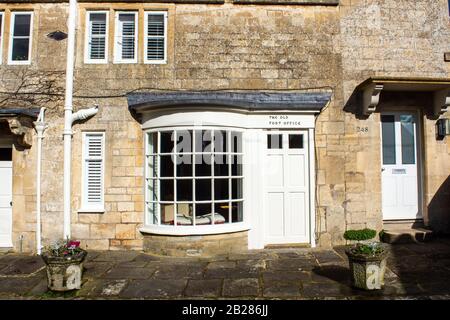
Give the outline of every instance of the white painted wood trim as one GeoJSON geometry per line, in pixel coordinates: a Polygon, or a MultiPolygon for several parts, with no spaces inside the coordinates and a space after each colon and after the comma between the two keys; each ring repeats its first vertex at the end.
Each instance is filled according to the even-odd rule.
{"type": "Polygon", "coordinates": [[[34,18],[33,11],[14,11],[16,12],[11,12],[10,25],[9,43],[8,54],[8,64],[11,65],[29,65],[31,64],[32,56],[33,30],[34,32],[33,23],[34,18]],[[13,39],[14,29],[15,18],[17,14],[29,14],[30,16],[30,26],[29,45],[28,60],[24,61],[13,61],[12,58],[13,39]]]}
{"type": "Polygon", "coordinates": [[[168,59],[167,58],[167,44],[168,16],[168,12],[166,11],[146,11],[148,10],[144,11],[144,35],[143,33],[144,53],[143,55],[144,59],[144,64],[167,64],[168,59]],[[148,15],[150,14],[160,14],[164,16],[164,59],[162,60],[148,60],[147,57],[147,50],[148,42],[147,44],[148,32],[148,15]]]}
{"type": "Polygon", "coordinates": [[[315,203],[316,195],[316,179],[315,156],[315,129],[308,129],[309,145],[309,180],[310,206],[310,243],[312,248],[316,247],[316,201],[315,203]]]}
{"type": "Polygon", "coordinates": [[[115,19],[114,40],[114,56],[113,63],[118,64],[133,64],[137,63],[138,43],[139,24],[138,23],[138,13],[140,12],[134,11],[116,11],[115,19]],[[134,59],[122,59],[121,56],[121,50],[120,52],[121,47],[119,47],[118,43],[119,35],[121,40],[123,35],[119,34],[119,30],[122,30],[119,27],[119,18],[120,14],[134,14],[135,23],[134,48],[134,59]]]}
{"type": "Polygon", "coordinates": [[[85,64],[108,64],[109,42],[109,11],[102,10],[100,11],[90,11],[86,11],[85,29],[84,60],[85,64]],[[106,31],[105,38],[105,59],[90,59],[89,55],[90,25],[90,15],[98,13],[105,13],[106,15],[105,20],[106,18],[105,33],[106,31]]]}

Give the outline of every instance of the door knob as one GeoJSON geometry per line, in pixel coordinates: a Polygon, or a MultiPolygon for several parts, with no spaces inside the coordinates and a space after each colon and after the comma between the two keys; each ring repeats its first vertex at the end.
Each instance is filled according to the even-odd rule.
{"type": "Polygon", "coordinates": [[[10,205],[12,208],[12,201],[10,201],[10,205]]]}
{"type": "Polygon", "coordinates": [[[385,168],[382,168],[381,171],[384,172],[385,170],[385,168]]]}

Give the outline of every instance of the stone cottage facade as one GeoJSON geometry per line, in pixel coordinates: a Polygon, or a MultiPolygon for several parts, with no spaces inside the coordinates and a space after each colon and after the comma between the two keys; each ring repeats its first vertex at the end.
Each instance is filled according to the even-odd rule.
{"type": "MultiPolygon", "coordinates": [[[[70,180],[70,235],[89,249],[114,250],[121,249],[142,250],[171,255],[202,255],[283,245],[327,246],[341,244],[344,230],[367,227],[381,230],[390,222],[422,224],[436,232],[450,231],[450,141],[443,135],[438,135],[437,124],[445,124],[450,95],[450,65],[445,54],[450,51],[449,7],[447,1],[371,0],[294,0],[108,1],[81,1],[77,3],[73,111],[99,106],[95,115],[73,123],[70,180]]],[[[0,1],[0,138],[1,158],[0,247],[25,252],[36,252],[38,137],[34,127],[41,107],[45,107],[45,130],[42,138],[40,227],[43,246],[63,237],[64,101],[69,4],[65,1],[8,1],[0,1]]]]}

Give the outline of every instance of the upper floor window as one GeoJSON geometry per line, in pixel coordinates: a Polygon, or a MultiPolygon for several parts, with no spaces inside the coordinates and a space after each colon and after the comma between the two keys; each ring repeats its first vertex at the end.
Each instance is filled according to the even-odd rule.
{"type": "Polygon", "coordinates": [[[145,28],[144,51],[144,59],[145,63],[167,63],[167,12],[160,12],[146,11],[145,14],[145,28]]]}
{"type": "Polygon", "coordinates": [[[85,60],[85,62],[90,63],[106,63],[107,61],[108,35],[107,36],[108,24],[108,11],[92,11],[87,13],[86,24],[87,28],[86,33],[85,60]]]}
{"type": "Polygon", "coordinates": [[[2,63],[3,39],[3,28],[4,30],[3,23],[4,19],[3,16],[3,12],[0,12],[0,64],[2,63]]]}
{"type": "Polygon", "coordinates": [[[33,12],[13,12],[11,19],[10,37],[9,56],[9,64],[31,64],[31,50],[32,36],[33,12]]]}
{"type": "Polygon", "coordinates": [[[115,44],[114,61],[117,63],[137,63],[137,34],[136,30],[137,22],[137,12],[117,12],[116,17],[115,40],[115,44]]]}

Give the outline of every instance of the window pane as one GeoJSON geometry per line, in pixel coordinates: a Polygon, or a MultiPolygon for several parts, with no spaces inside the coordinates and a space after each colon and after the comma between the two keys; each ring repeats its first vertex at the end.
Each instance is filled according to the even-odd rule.
{"type": "Polygon", "coordinates": [[[214,168],[214,175],[215,177],[222,176],[228,176],[229,174],[229,167],[227,159],[229,157],[226,155],[215,155],[214,157],[215,161],[214,168]]]}
{"type": "Polygon", "coordinates": [[[162,38],[156,38],[158,39],[153,38],[149,38],[147,41],[147,60],[164,60],[164,56],[165,52],[164,47],[164,39],[162,38]]]}
{"type": "Polygon", "coordinates": [[[292,149],[303,149],[303,135],[301,134],[289,134],[289,148],[292,149]]]}
{"type": "Polygon", "coordinates": [[[212,152],[212,131],[208,130],[204,130],[200,131],[200,130],[195,132],[195,151],[198,152],[212,152]]]}
{"type": "Polygon", "coordinates": [[[215,206],[214,214],[215,212],[215,224],[217,224],[228,223],[230,215],[229,214],[229,202],[225,202],[221,203],[215,203],[214,208],[215,206]]]}
{"type": "Polygon", "coordinates": [[[30,35],[30,31],[31,15],[29,14],[15,14],[14,23],[14,28],[13,35],[16,36],[28,36],[30,35]]]}
{"type": "Polygon", "coordinates": [[[212,217],[211,212],[212,206],[211,202],[206,204],[195,204],[196,220],[196,225],[205,225],[212,224],[212,217]]]}
{"type": "Polygon", "coordinates": [[[174,224],[174,204],[162,204],[160,205],[161,217],[161,224],[172,225],[174,224]]]}
{"type": "Polygon", "coordinates": [[[191,158],[192,160],[192,155],[176,155],[178,163],[180,164],[177,164],[177,177],[191,177],[192,175],[192,163],[191,158]]]}
{"type": "Polygon", "coordinates": [[[192,190],[193,190],[192,180],[190,179],[183,180],[185,179],[181,180],[177,180],[177,201],[192,201],[193,199],[193,194],[192,190]]]}
{"type": "Polygon", "coordinates": [[[242,173],[243,155],[236,155],[231,157],[232,161],[232,165],[231,163],[232,169],[232,176],[241,176],[242,174],[242,173]]]}
{"type": "Polygon", "coordinates": [[[150,154],[157,153],[158,150],[157,145],[157,132],[152,132],[154,133],[149,133],[147,137],[148,137],[148,153],[150,154]]]}
{"type": "Polygon", "coordinates": [[[106,33],[106,13],[91,13],[89,17],[90,17],[91,25],[91,34],[94,35],[105,35],[106,33]]]}
{"type": "Polygon", "coordinates": [[[158,169],[157,164],[157,156],[155,155],[151,155],[153,156],[147,156],[147,162],[148,166],[147,175],[148,178],[157,177],[157,173],[158,169]]]}
{"type": "Polygon", "coordinates": [[[192,203],[178,203],[176,207],[177,207],[177,225],[187,226],[193,224],[192,211],[192,203]]]}
{"type": "Polygon", "coordinates": [[[243,195],[242,194],[242,187],[243,181],[242,183],[242,178],[238,178],[240,179],[232,179],[232,199],[242,199],[243,195]]]}
{"type": "Polygon", "coordinates": [[[214,199],[217,200],[228,200],[229,198],[229,180],[227,179],[215,179],[214,182],[214,199]]]}
{"type": "Polygon", "coordinates": [[[90,49],[90,53],[89,55],[90,59],[104,59],[105,57],[105,40],[104,36],[103,38],[96,37],[91,39],[90,49]]]}
{"type": "Polygon", "coordinates": [[[402,153],[402,164],[415,164],[415,154],[414,131],[414,119],[412,115],[400,115],[401,125],[401,131],[402,153]]]}
{"type": "Polygon", "coordinates": [[[151,224],[158,224],[157,209],[157,204],[155,203],[147,203],[148,221],[151,224]]]}
{"type": "Polygon", "coordinates": [[[164,156],[160,156],[160,177],[173,177],[174,175],[174,164],[172,160],[172,156],[170,155],[166,155],[164,156]]]}
{"type": "Polygon", "coordinates": [[[232,202],[232,222],[242,222],[243,220],[243,203],[241,202],[232,202]]]}
{"type": "Polygon", "coordinates": [[[242,151],[242,133],[240,132],[231,132],[231,152],[241,153],[242,151]]]}
{"type": "Polygon", "coordinates": [[[148,201],[157,201],[157,180],[155,179],[147,179],[147,187],[148,193],[147,195],[148,201]]]}
{"type": "Polygon", "coordinates": [[[227,131],[221,130],[218,130],[214,131],[214,152],[227,152],[228,150],[228,145],[227,147],[228,142],[227,131]]]}
{"type": "Polygon", "coordinates": [[[148,14],[148,27],[147,32],[149,36],[164,36],[164,15],[160,14],[148,14]]]}
{"type": "Polygon", "coordinates": [[[267,137],[267,148],[270,149],[282,149],[282,135],[280,134],[269,134],[267,137]]]}
{"type": "Polygon", "coordinates": [[[13,39],[12,58],[13,61],[27,61],[29,57],[29,39],[13,39]]]}
{"type": "Polygon", "coordinates": [[[195,182],[195,186],[196,190],[195,192],[197,201],[209,201],[212,199],[211,196],[211,180],[209,179],[196,179],[195,182]]]}
{"type": "Polygon", "coordinates": [[[174,150],[174,131],[164,131],[166,132],[161,132],[161,153],[172,153],[174,150]]]}
{"type": "Polygon", "coordinates": [[[184,130],[180,130],[182,131],[177,131],[177,135],[176,152],[179,153],[188,153],[193,152],[192,143],[192,131],[184,130]]]}
{"type": "Polygon", "coordinates": [[[212,167],[211,163],[212,159],[212,156],[208,154],[203,154],[205,155],[195,155],[195,162],[196,160],[195,169],[195,175],[198,176],[211,176],[212,174],[212,167]]]}
{"type": "Polygon", "coordinates": [[[174,199],[174,181],[172,180],[160,180],[160,188],[161,188],[160,192],[160,196],[162,201],[173,201],[174,199]]]}
{"type": "Polygon", "coordinates": [[[387,165],[392,164],[396,164],[395,136],[395,116],[391,115],[385,115],[381,116],[382,126],[382,146],[383,160],[383,164],[387,165]]]}
{"type": "Polygon", "coordinates": [[[12,161],[12,148],[0,148],[0,161],[12,161]]]}

